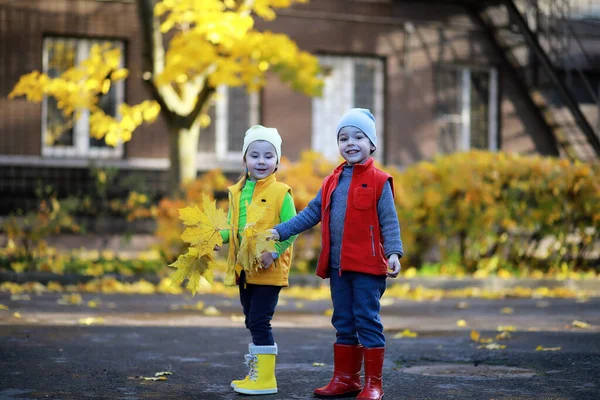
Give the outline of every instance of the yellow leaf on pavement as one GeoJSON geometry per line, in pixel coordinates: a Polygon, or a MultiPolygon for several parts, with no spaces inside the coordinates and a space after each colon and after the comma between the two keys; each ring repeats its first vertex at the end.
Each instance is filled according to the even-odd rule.
{"type": "Polygon", "coordinates": [[[6,310],[8,311],[9,309],[6,305],[2,304],[0,304],[0,310],[6,310]]]}
{"type": "Polygon", "coordinates": [[[165,372],[156,372],[155,375],[157,377],[167,375],[173,375],[173,373],[168,371],[163,371],[165,372]]]}
{"type": "Polygon", "coordinates": [[[509,307],[506,307],[502,308],[500,312],[503,314],[512,314],[514,313],[514,309],[509,307]]]}
{"type": "Polygon", "coordinates": [[[461,319],[456,322],[456,325],[459,327],[465,327],[467,326],[467,322],[465,320],[461,319]]]}
{"type": "Polygon", "coordinates": [[[322,363],[314,362],[312,365],[316,367],[321,367],[325,365],[326,364],[322,363]]]}
{"type": "Polygon", "coordinates": [[[507,331],[504,331],[497,335],[496,336],[496,340],[502,340],[509,339],[511,338],[511,334],[507,331]]]}
{"type": "Polygon", "coordinates": [[[478,342],[480,338],[480,334],[479,332],[475,330],[471,330],[470,337],[472,341],[478,342]]]}
{"type": "Polygon", "coordinates": [[[583,321],[575,320],[571,323],[573,327],[582,328],[586,329],[591,327],[591,324],[588,323],[583,321]]]}
{"type": "Polygon", "coordinates": [[[88,326],[94,324],[100,324],[104,323],[104,319],[101,317],[89,317],[85,318],[82,318],[78,320],[79,323],[88,326]]]}
{"type": "Polygon", "coordinates": [[[497,327],[497,331],[501,332],[504,331],[511,332],[515,332],[517,328],[511,325],[507,325],[505,326],[499,326],[497,327]]]}
{"type": "Polygon", "coordinates": [[[396,333],[393,337],[394,339],[405,338],[414,338],[418,336],[418,332],[414,332],[408,329],[406,329],[401,332],[396,333]]]}
{"type": "Polygon", "coordinates": [[[497,343],[491,343],[476,347],[479,349],[497,350],[504,349],[506,348],[506,345],[501,345],[497,343]]]}
{"type": "Polygon", "coordinates": [[[141,377],[142,380],[147,381],[164,381],[168,380],[166,376],[159,376],[157,377],[141,377]]]}
{"type": "Polygon", "coordinates": [[[217,308],[213,306],[209,306],[204,310],[204,314],[210,316],[216,316],[221,315],[221,313],[217,308]]]}
{"type": "Polygon", "coordinates": [[[544,347],[540,345],[538,345],[535,350],[536,351],[557,351],[561,350],[561,347],[544,347]]]}
{"type": "Polygon", "coordinates": [[[14,312],[13,316],[16,318],[17,318],[21,319],[22,317],[21,313],[19,312],[14,312]]]}

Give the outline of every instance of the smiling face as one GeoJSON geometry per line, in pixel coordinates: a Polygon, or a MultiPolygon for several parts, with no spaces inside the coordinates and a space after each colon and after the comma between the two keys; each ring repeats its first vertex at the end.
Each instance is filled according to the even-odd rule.
{"type": "Polygon", "coordinates": [[[244,159],[245,159],[244,164],[248,170],[250,180],[255,181],[266,178],[274,172],[277,166],[277,154],[275,148],[271,143],[261,140],[253,142],[249,145],[244,159]]]}
{"type": "Polygon", "coordinates": [[[364,132],[357,128],[352,126],[346,126],[339,130],[338,139],[338,146],[340,154],[346,161],[350,165],[361,163],[368,158],[375,148],[364,132]]]}

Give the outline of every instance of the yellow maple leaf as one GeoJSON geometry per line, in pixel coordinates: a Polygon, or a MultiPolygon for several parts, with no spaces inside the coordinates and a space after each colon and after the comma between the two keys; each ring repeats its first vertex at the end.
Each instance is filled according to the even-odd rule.
{"type": "Polygon", "coordinates": [[[467,326],[467,322],[465,320],[461,319],[456,322],[456,325],[459,327],[465,327],[467,326]]]}
{"type": "Polygon", "coordinates": [[[480,334],[479,332],[475,330],[471,330],[470,337],[472,341],[478,342],[480,338],[480,334]]]}
{"type": "Polygon", "coordinates": [[[211,201],[209,196],[203,193],[203,210],[200,210],[197,206],[180,209],[180,219],[188,226],[180,236],[182,240],[189,243],[193,246],[200,252],[200,256],[211,254],[216,246],[221,246],[223,243],[220,231],[228,228],[227,216],[224,211],[216,208],[216,201],[211,201]]]}
{"type": "Polygon", "coordinates": [[[176,261],[170,265],[168,265],[178,269],[169,276],[173,284],[181,284],[186,277],[188,280],[187,286],[194,296],[197,291],[200,284],[200,279],[203,277],[210,282],[214,279],[210,269],[214,262],[212,255],[200,255],[199,251],[195,248],[190,247],[187,254],[179,255],[176,261]]]}
{"type": "Polygon", "coordinates": [[[275,251],[274,241],[266,239],[271,237],[270,232],[266,231],[259,232],[256,223],[262,218],[267,208],[259,203],[252,203],[247,206],[247,217],[245,225],[241,235],[243,239],[237,255],[237,263],[243,267],[247,274],[251,275],[262,269],[260,262],[260,258],[263,252],[271,252],[275,251]]]}

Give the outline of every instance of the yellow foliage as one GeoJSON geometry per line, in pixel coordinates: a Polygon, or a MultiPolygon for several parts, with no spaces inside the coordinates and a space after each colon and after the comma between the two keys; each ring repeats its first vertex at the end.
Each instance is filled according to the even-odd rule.
{"type": "Polygon", "coordinates": [[[38,71],[34,71],[21,77],[9,95],[9,99],[25,96],[28,101],[39,103],[46,96],[55,98],[59,109],[66,118],[67,123],[51,127],[46,137],[51,143],[72,125],[72,116],[79,117],[84,110],[90,110],[90,135],[97,139],[105,138],[105,142],[111,146],[115,146],[122,142],[126,142],[130,140],[133,131],[144,122],[154,122],[160,111],[160,107],[156,101],[145,101],[133,107],[123,103],[119,107],[120,121],[106,114],[98,105],[99,98],[108,92],[112,82],[125,79],[128,75],[128,70],[120,68],[121,56],[121,50],[117,48],[111,48],[110,42],[100,45],[96,44],[91,47],[89,57],[77,65],[68,68],[58,77],[52,78],[45,74],[38,71]],[[105,78],[110,75],[110,79],[105,78]]]}
{"type": "Polygon", "coordinates": [[[184,85],[199,78],[204,79],[208,76],[208,82],[213,88],[220,85],[237,86],[245,85],[249,91],[256,91],[265,85],[265,74],[269,69],[280,75],[281,79],[294,89],[310,95],[317,95],[321,93],[323,82],[319,77],[320,71],[317,58],[298,49],[297,45],[286,35],[269,32],[259,32],[254,29],[254,21],[251,10],[264,19],[272,19],[276,16],[272,8],[287,8],[297,0],[259,0],[251,2],[249,6],[241,2],[212,0],[200,1],[183,0],[175,2],[171,1],[162,1],[157,4],[154,11],[162,20],[160,28],[162,32],[175,31],[167,52],[165,67],[161,74],[155,78],[159,86],[175,83],[184,85]]]}

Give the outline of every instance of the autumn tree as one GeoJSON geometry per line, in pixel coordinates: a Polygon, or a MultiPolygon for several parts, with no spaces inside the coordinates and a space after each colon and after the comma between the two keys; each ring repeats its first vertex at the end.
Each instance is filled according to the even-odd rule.
{"type": "Polygon", "coordinates": [[[271,70],[294,89],[309,95],[318,95],[322,87],[317,58],[299,49],[288,36],[268,31],[262,32],[255,29],[255,15],[267,21],[276,18],[275,9],[289,7],[309,0],[137,0],[143,45],[143,77],[153,99],[135,106],[121,105],[119,120],[105,114],[97,107],[98,97],[107,92],[113,80],[126,78],[127,71],[117,67],[115,50],[95,46],[89,59],[54,79],[35,71],[21,78],[10,96],[25,96],[32,101],[41,101],[45,95],[55,97],[61,111],[69,117],[85,109],[90,110],[91,136],[104,139],[111,145],[130,140],[133,130],[144,122],[152,122],[160,112],[169,127],[170,191],[177,192],[181,186],[196,177],[196,155],[201,129],[211,123],[207,112],[214,99],[217,86],[245,86],[249,92],[259,90],[266,82],[265,75],[271,70]]]}

